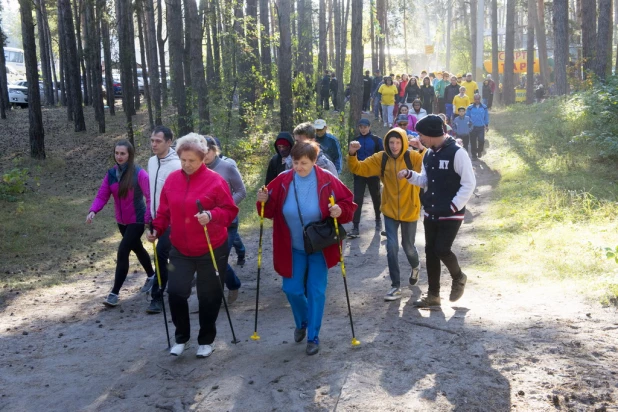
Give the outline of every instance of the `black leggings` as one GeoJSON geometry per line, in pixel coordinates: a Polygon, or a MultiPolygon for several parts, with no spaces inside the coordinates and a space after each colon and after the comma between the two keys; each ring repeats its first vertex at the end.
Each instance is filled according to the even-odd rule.
{"type": "Polygon", "coordinates": [[[152,265],[150,256],[143,246],[141,239],[143,233],[146,225],[138,223],[134,223],[126,225],[118,224],[119,230],[123,237],[119,245],[117,255],[117,262],[115,276],[115,280],[112,292],[117,295],[126,279],[129,269],[129,257],[131,250],[135,253],[140,263],[146,272],[148,276],[152,276],[154,272],[152,265]]]}

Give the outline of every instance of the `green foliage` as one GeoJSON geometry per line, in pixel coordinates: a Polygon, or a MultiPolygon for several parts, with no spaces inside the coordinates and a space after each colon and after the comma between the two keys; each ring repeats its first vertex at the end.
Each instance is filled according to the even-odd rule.
{"type": "Polygon", "coordinates": [[[452,32],[451,37],[452,44],[451,45],[451,72],[456,74],[459,73],[465,73],[469,71],[472,65],[470,52],[471,50],[471,44],[463,25],[452,32]]]}
{"type": "Polygon", "coordinates": [[[615,249],[609,248],[611,247],[607,247],[603,250],[605,250],[606,256],[609,259],[613,259],[618,265],[618,246],[616,246],[615,249]]]}
{"type": "Polygon", "coordinates": [[[18,196],[25,192],[29,173],[28,169],[24,169],[16,167],[2,175],[2,180],[0,183],[0,200],[13,201],[18,201],[18,196]]]}

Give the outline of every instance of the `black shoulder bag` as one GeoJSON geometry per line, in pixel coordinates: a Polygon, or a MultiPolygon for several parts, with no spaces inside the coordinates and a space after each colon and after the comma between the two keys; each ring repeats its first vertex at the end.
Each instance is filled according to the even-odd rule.
{"type": "MultiPolygon", "coordinates": [[[[338,240],[334,224],[334,220],[330,216],[320,221],[310,223],[305,227],[300,209],[295,180],[295,176],[293,176],[293,180],[295,195],[299,217],[303,228],[303,236],[305,253],[310,254],[320,251],[331,245],[337,244],[338,240]]],[[[345,239],[347,235],[345,230],[342,225],[339,225],[339,242],[345,239]]]]}

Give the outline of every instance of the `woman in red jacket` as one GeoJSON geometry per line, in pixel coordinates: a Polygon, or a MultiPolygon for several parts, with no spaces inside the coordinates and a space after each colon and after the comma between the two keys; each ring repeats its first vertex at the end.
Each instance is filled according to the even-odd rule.
{"type": "Polygon", "coordinates": [[[191,291],[194,273],[197,272],[196,290],[199,301],[199,328],[197,357],[202,358],[209,356],[213,352],[212,345],[216,335],[216,323],[222,299],[222,289],[216,282],[223,284],[225,272],[217,277],[203,228],[207,227],[218,268],[222,269],[226,268],[229,251],[227,244],[227,229],[238,213],[226,181],[219,175],[205,167],[203,161],[209,149],[203,136],[192,133],[179,139],[177,143],[176,151],[180,158],[182,169],[171,173],[166,180],[161,192],[160,203],[156,217],[153,221],[154,231],[147,236],[149,241],[153,241],[171,225],[170,239],[172,246],[169,256],[168,300],[173,322],[176,328],[175,335],[176,344],[172,348],[169,354],[179,356],[183,352],[190,337],[190,327],[188,301],[191,291]],[[206,212],[200,214],[195,200],[200,200],[206,212]]]}
{"type": "Polygon", "coordinates": [[[261,202],[265,202],[264,216],[273,220],[273,259],[275,271],[283,277],[283,290],[286,294],[292,308],[296,327],[294,334],[295,341],[300,342],[307,336],[306,354],[313,355],[319,352],[319,333],[324,309],[328,270],[339,262],[339,246],[334,244],[319,252],[308,254],[304,252],[303,225],[322,220],[327,217],[337,218],[339,223],[346,223],[352,220],[356,205],[353,201],[353,194],[339,179],[315,165],[320,147],[314,142],[304,142],[295,144],[292,149],[293,169],[280,174],[267,186],[267,190],[258,192],[257,206],[259,214],[261,207],[261,202]],[[330,207],[329,196],[334,196],[336,204],[330,207]]]}

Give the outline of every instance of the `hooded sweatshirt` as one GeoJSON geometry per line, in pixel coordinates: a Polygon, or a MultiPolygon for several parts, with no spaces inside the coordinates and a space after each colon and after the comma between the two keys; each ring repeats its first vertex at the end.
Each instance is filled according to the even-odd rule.
{"type": "Polygon", "coordinates": [[[170,149],[166,157],[160,158],[157,156],[153,156],[149,159],[148,164],[149,185],[151,196],[151,216],[155,219],[157,209],[160,203],[160,198],[162,189],[165,182],[170,173],[181,168],[181,164],[178,156],[174,149],[170,149]]]}
{"type": "Polygon", "coordinates": [[[277,147],[276,142],[277,140],[282,138],[289,142],[292,148],[295,142],[292,135],[288,133],[283,132],[278,135],[273,144],[275,149],[276,153],[271,159],[269,163],[266,175],[265,184],[266,186],[273,180],[281,173],[286,170],[286,166],[285,159],[281,155],[277,147]]]}
{"type": "MultiPolygon", "coordinates": [[[[353,174],[365,177],[379,176],[383,184],[381,211],[385,216],[397,220],[407,222],[418,221],[420,213],[419,187],[408,184],[404,179],[400,180],[396,177],[398,172],[407,168],[404,158],[404,153],[408,151],[408,138],[404,129],[396,128],[389,131],[383,138],[384,150],[369,157],[363,161],[359,161],[356,155],[348,156],[348,167],[353,174]],[[402,139],[402,149],[398,156],[394,156],[391,152],[388,143],[388,137],[402,139]],[[383,176],[381,175],[382,158],[385,152],[388,158],[383,176]]],[[[415,171],[420,172],[422,167],[423,152],[410,151],[409,156],[415,171]]]]}

